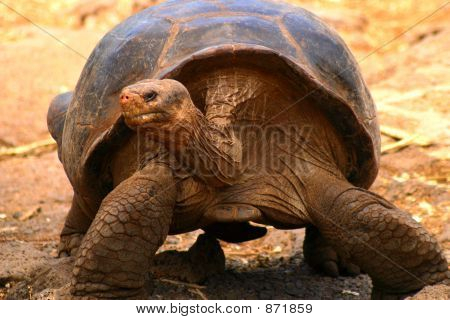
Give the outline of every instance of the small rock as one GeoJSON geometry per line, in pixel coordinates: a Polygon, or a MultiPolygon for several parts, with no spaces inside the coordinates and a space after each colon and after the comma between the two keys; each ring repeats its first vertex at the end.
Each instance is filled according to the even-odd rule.
{"type": "Polygon", "coordinates": [[[16,212],[13,214],[13,218],[17,219],[20,221],[24,221],[32,218],[43,211],[41,207],[37,207],[37,208],[32,209],[25,212],[16,212]]]}
{"type": "Polygon", "coordinates": [[[19,219],[19,217],[23,214],[21,212],[17,211],[18,212],[14,212],[12,216],[14,219],[19,219]]]}
{"type": "Polygon", "coordinates": [[[408,173],[404,172],[399,176],[394,176],[393,179],[398,182],[404,182],[409,180],[410,179],[410,175],[408,173]]]}
{"type": "Polygon", "coordinates": [[[419,203],[419,207],[425,211],[428,215],[432,215],[434,211],[433,206],[429,203],[425,201],[422,201],[419,203]]]}
{"type": "Polygon", "coordinates": [[[357,292],[349,290],[344,290],[343,289],[342,294],[346,295],[344,294],[349,295],[357,296],[361,295],[357,292]]]}
{"type": "Polygon", "coordinates": [[[274,253],[278,253],[282,252],[282,250],[281,246],[275,246],[272,251],[274,253]]]}

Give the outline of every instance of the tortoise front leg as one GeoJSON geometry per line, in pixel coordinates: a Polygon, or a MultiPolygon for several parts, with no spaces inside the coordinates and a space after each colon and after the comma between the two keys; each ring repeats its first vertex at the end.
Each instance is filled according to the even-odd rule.
{"type": "Polygon", "coordinates": [[[314,223],[328,243],[332,244],[341,257],[356,264],[371,276],[374,287],[373,297],[383,297],[383,294],[393,294],[399,297],[413,293],[426,285],[430,285],[448,279],[448,264],[435,238],[431,235],[407,213],[402,211],[384,199],[364,189],[356,188],[347,182],[335,178],[326,174],[317,174],[309,182],[310,191],[308,194],[310,211],[314,223]]]}
{"type": "Polygon", "coordinates": [[[148,275],[151,260],[167,236],[172,217],[175,200],[175,183],[171,171],[167,166],[159,164],[149,164],[142,170],[136,173],[116,187],[104,200],[78,251],[73,274],[71,293],[77,296],[91,296],[99,298],[110,298],[141,297],[145,294],[144,285],[148,275]]]}

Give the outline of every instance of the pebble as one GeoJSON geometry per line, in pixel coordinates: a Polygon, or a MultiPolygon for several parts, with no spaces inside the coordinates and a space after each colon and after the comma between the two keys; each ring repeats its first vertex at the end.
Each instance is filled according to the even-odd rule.
{"type": "Polygon", "coordinates": [[[39,214],[42,212],[42,208],[40,207],[39,207],[23,212],[18,211],[13,214],[13,218],[22,221],[24,221],[32,218],[38,214],[39,214]]]}
{"type": "Polygon", "coordinates": [[[274,253],[278,253],[282,252],[282,250],[281,246],[275,246],[272,251],[274,253]]]}
{"type": "Polygon", "coordinates": [[[19,217],[23,214],[21,212],[17,211],[18,212],[14,212],[12,216],[14,219],[19,219],[19,217]]]}
{"type": "Polygon", "coordinates": [[[354,296],[358,296],[361,295],[357,292],[349,290],[344,290],[343,289],[342,294],[352,295],[354,296]]]}

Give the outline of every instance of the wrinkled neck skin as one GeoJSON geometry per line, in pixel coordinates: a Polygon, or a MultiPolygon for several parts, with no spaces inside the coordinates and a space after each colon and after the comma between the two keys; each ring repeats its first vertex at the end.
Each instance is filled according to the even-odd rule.
{"type": "Polygon", "coordinates": [[[179,113],[169,125],[158,126],[157,130],[150,130],[149,133],[156,140],[162,142],[169,153],[175,156],[177,165],[181,165],[181,169],[190,173],[203,181],[209,185],[216,187],[220,187],[232,185],[240,176],[240,165],[242,154],[240,142],[234,135],[228,124],[221,123],[219,124],[214,120],[209,120],[189,99],[179,113]]]}
{"type": "Polygon", "coordinates": [[[188,129],[190,139],[179,149],[178,156],[179,161],[188,165],[192,173],[214,187],[219,187],[232,185],[240,176],[240,166],[242,154],[241,143],[235,136],[229,124],[218,124],[214,121],[209,120],[196,108],[191,114],[192,117],[188,129]]]}

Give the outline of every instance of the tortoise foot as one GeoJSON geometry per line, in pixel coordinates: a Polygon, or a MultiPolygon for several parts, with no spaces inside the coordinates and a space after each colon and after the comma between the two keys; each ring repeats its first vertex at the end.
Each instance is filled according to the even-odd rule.
{"type": "Polygon", "coordinates": [[[187,251],[180,252],[174,250],[166,251],[156,255],[150,272],[157,278],[168,278],[175,279],[191,283],[195,283],[199,284],[205,282],[208,277],[215,274],[223,273],[225,269],[225,257],[222,249],[217,239],[207,234],[201,234],[197,239],[193,246],[187,251]]]}
{"type": "Polygon", "coordinates": [[[58,257],[60,257],[75,256],[81,244],[84,234],[78,233],[72,233],[74,234],[66,235],[62,235],[60,238],[60,242],[58,248],[58,257]]]}
{"type": "Polygon", "coordinates": [[[336,251],[321,235],[318,229],[312,226],[308,226],[306,229],[306,234],[304,242],[304,255],[306,263],[315,270],[331,277],[346,276],[358,276],[361,272],[360,268],[356,265],[343,259],[336,251]]]}

